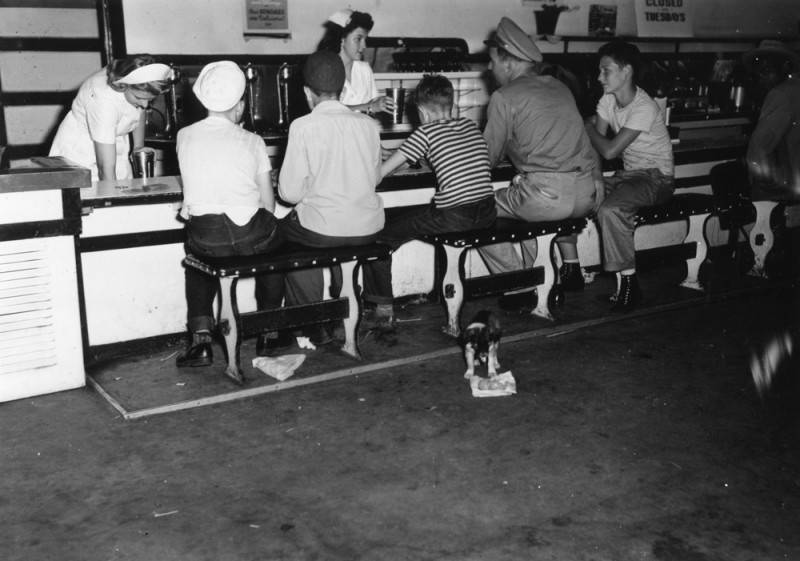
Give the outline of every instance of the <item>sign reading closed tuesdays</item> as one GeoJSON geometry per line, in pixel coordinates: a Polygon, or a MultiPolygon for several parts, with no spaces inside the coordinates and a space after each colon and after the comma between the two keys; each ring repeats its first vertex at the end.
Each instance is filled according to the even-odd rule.
{"type": "Polygon", "coordinates": [[[691,0],[635,0],[635,5],[637,28],[637,36],[642,37],[691,37],[693,33],[693,22],[691,0]]]}
{"type": "Polygon", "coordinates": [[[277,35],[284,35],[289,33],[288,11],[287,0],[245,0],[245,34],[252,34],[277,35]]]}

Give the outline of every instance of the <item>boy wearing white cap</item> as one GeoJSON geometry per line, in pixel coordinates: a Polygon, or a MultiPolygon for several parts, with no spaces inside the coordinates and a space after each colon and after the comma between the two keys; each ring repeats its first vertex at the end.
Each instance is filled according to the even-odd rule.
{"type": "MultiPolygon", "coordinates": [[[[184,199],[181,215],[186,221],[187,251],[198,256],[219,257],[265,253],[275,249],[281,242],[277,221],[273,214],[275,204],[267,150],[262,138],[238,126],[244,111],[245,76],[239,67],[231,61],[220,61],[205,65],[193,86],[194,93],[208,111],[208,117],[178,131],[176,147],[183,184],[184,199]]],[[[212,363],[211,336],[214,327],[213,302],[218,286],[217,280],[191,268],[185,269],[188,328],[193,338],[190,347],[177,358],[177,366],[206,366],[212,363]]],[[[283,297],[283,278],[273,275],[262,275],[255,278],[257,309],[279,308],[283,297]]],[[[261,355],[267,342],[265,334],[258,337],[257,350],[261,355]]]]}

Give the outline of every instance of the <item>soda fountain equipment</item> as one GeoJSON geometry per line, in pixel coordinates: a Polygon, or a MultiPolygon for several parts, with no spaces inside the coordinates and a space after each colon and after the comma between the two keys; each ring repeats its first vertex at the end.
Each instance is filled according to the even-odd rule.
{"type": "Polygon", "coordinates": [[[181,71],[170,63],[170,72],[168,77],[169,87],[167,98],[166,122],[164,130],[164,135],[168,138],[174,138],[180,125],[180,121],[178,113],[177,86],[181,79],[181,71]]]}
{"type": "Polygon", "coordinates": [[[259,76],[259,72],[257,68],[250,63],[249,62],[246,66],[244,71],[247,84],[247,113],[249,121],[247,124],[250,130],[255,131],[256,127],[256,89],[259,76]]]}
{"type": "Polygon", "coordinates": [[[284,130],[288,128],[290,121],[289,105],[290,91],[290,83],[292,76],[291,66],[287,63],[282,63],[279,68],[276,77],[278,109],[278,128],[284,130]]]}

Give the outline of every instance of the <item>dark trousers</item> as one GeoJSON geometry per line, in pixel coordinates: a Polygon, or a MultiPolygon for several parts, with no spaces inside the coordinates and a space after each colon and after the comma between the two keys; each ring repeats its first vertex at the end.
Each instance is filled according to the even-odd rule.
{"type": "MultiPolygon", "coordinates": [[[[420,209],[414,209],[388,221],[385,227],[378,235],[378,241],[389,245],[394,250],[407,242],[426,234],[465,231],[490,227],[496,219],[495,200],[493,196],[475,203],[447,208],[437,208],[433,205],[420,209]]],[[[370,262],[364,265],[364,299],[379,304],[390,304],[393,300],[391,266],[391,256],[389,259],[370,262]]]]}
{"type": "MultiPolygon", "coordinates": [[[[186,224],[186,251],[198,257],[222,257],[268,253],[275,250],[282,242],[277,219],[265,209],[259,209],[249,222],[243,226],[239,226],[224,214],[192,216],[186,224]]],[[[185,270],[185,290],[187,305],[187,324],[190,331],[212,330],[214,326],[213,301],[219,289],[218,279],[188,266],[185,270]]],[[[277,274],[255,276],[255,291],[258,310],[280,307],[283,297],[283,277],[277,274]]]]}
{"type": "Polygon", "coordinates": [[[634,237],[636,212],[639,208],[661,204],[669,200],[674,190],[674,177],[664,175],[657,169],[632,170],[617,171],[613,177],[605,178],[606,196],[597,211],[597,222],[601,235],[604,270],[612,272],[635,268],[635,254],[634,237]]]}
{"type": "MultiPolygon", "coordinates": [[[[302,226],[294,210],[280,221],[281,231],[286,241],[300,244],[304,246],[319,248],[362,245],[372,243],[376,240],[376,233],[364,236],[328,236],[308,229],[302,226]]],[[[316,302],[324,299],[323,291],[324,287],[323,273],[321,268],[296,270],[286,274],[285,286],[286,292],[286,306],[316,302]]],[[[331,297],[335,298],[339,296],[342,284],[342,275],[340,266],[331,267],[331,297]]]]}

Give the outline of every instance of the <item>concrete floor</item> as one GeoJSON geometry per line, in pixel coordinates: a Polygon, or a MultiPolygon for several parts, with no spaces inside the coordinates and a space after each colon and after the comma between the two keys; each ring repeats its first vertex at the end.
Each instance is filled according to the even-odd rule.
{"type": "Polygon", "coordinates": [[[501,362],[517,377],[518,395],[503,398],[473,399],[461,375],[464,367],[457,354],[361,377],[290,390],[226,404],[125,422],[93,390],[78,390],[0,404],[0,560],[215,560],[640,560],[691,561],[800,559],[800,385],[797,361],[784,365],[772,391],[762,400],[755,392],[748,366],[749,352],[788,324],[797,337],[797,290],[777,287],[673,311],[502,345],[501,362]]]}

